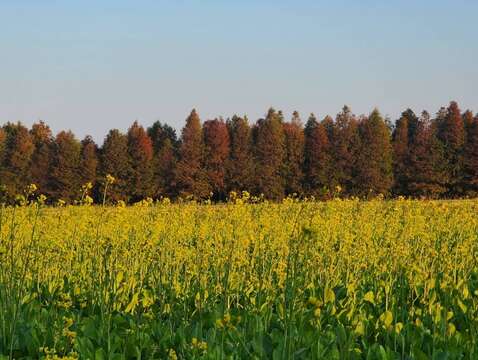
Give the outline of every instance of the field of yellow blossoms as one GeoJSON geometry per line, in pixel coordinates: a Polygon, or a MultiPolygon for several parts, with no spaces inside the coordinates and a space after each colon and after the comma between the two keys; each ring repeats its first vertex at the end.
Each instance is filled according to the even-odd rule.
{"type": "Polygon", "coordinates": [[[189,203],[145,202],[130,207],[81,205],[48,207],[36,202],[23,206],[0,208],[0,358],[90,359],[478,359],[478,201],[334,200],[327,202],[287,200],[280,204],[262,202],[253,204],[239,197],[222,205],[189,203]]]}

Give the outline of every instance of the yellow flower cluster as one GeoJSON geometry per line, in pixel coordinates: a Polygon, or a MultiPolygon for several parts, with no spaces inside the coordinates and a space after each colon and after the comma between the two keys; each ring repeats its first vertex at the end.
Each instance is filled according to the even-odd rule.
{"type": "MultiPolygon", "coordinates": [[[[354,200],[333,200],[325,203],[312,201],[286,201],[280,204],[252,202],[248,194],[233,194],[233,204],[216,206],[190,203],[172,204],[167,199],[157,202],[147,199],[137,206],[127,207],[121,203],[119,207],[74,206],[42,208],[34,222],[32,206],[3,209],[0,231],[0,263],[13,265],[2,267],[2,279],[8,279],[10,268],[25,269],[25,289],[46,288],[50,294],[60,294],[55,305],[63,311],[75,306],[81,308],[102,306],[122,314],[148,313],[168,317],[191,305],[191,318],[203,314],[211,304],[222,304],[221,315],[213,318],[212,326],[223,333],[239,327],[243,321],[236,311],[243,311],[265,317],[273,311],[284,322],[290,318],[291,310],[303,313],[313,326],[321,327],[328,318],[337,318],[351,328],[357,337],[380,333],[403,334],[407,326],[426,327],[434,337],[454,336],[465,329],[456,322],[465,320],[476,327],[478,316],[478,291],[470,281],[478,275],[478,200],[446,201],[376,200],[365,202],[354,200]]],[[[64,336],[74,341],[76,335],[71,318],[65,318],[64,336]]],[[[208,344],[195,336],[188,346],[203,352],[208,351],[208,344]]],[[[171,348],[166,354],[173,360],[179,355],[171,348]]]]}

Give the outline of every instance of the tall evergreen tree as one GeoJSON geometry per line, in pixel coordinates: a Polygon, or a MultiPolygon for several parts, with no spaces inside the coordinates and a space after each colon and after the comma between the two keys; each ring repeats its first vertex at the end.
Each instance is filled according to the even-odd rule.
{"type": "Polygon", "coordinates": [[[285,159],[285,190],[287,195],[296,193],[297,194],[302,194],[303,174],[304,151],[305,141],[303,126],[298,112],[295,111],[290,122],[288,123],[284,123],[285,141],[286,154],[285,159]]]}
{"type": "Polygon", "coordinates": [[[53,144],[53,136],[49,126],[42,121],[39,122],[32,125],[30,132],[34,145],[34,150],[32,155],[30,171],[31,175],[31,180],[38,188],[40,193],[45,194],[49,194],[50,171],[51,163],[51,155],[53,144]]]}
{"type": "Polygon", "coordinates": [[[240,191],[251,190],[253,187],[253,165],[254,167],[252,151],[252,132],[246,116],[242,118],[235,115],[231,119],[227,121],[227,125],[230,139],[230,155],[226,165],[227,169],[226,179],[227,191],[240,191]]]}
{"type": "MultiPolygon", "coordinates": [[[[6,135],[4,130],[0,126],[0,175],[4,174],[3,173],[3,169],[5,161],[6,139],[6,135]]],[[[7,193],[6,187],[2,180],[0,178],[0,203],[4,202],[6,200],[5,198],[7,195],[6,191],[7,193]]]]}
{"type": "Polygon", "coordinates": [[[0,185],[5,193],[12,199],[17,195],[23,193],[25,189],[31,182],[30,166],[31,164],[31,157],[34,151],[34,145],[30,134],[27,128],[20,123],[7,123],[3,128],[5,140],[4,146],[3,165],[1,166],[0,181],[0,185]]]}
{"type": "Polygon", "coordinates": [[[352,194],[355,187],[356,167],[356,160],[360,147],[360,138],[358,130],[358,123],[356,117],[352,113],[348,106],[344,106],[341,112],[336,116],[335,127],[331,142],[332,152],[333,171],[332,176],[334,185],[343,188],[343,192],[346,196],[352,194]]]}
{"type": "Polygon", "coordinates": [[[265,119],[260,119],[255,126],[254,142],[255,164],[255,172],[254,176],[257,193],[262,194],[271,199],[278,200],[284,197],[285,187],[283,175],[284,171],[285,147],[285,138],[281,114],[270,108],[265,119]]]}
{"type": "Polygon", "coordinates": [[[410,166],[410,145],[415,139],[418,123],[418,118],[411,109],[407,109],[396,122],[392,137],[393,151],[394,188],[393,190],[395,195],[410,195],[408,187],[409,184],[413,175],[409,168],[410,166]]]}
{"type": "Polygon", "coordinates": [[[98,148],[92,137],[88,135],[81,142],[80,172],[80,178],[81,184],[91,183],[93,187],[96,185],[98,165],[99,164],[98,155],[98,148]]]}
{"type": "Polygon", "coordinates": [[[60,199],[70,203],[79,198],[81,185],[80,182],[80,174],[79,167],[80,163],[81,147],[80,143],[71,131],[61,131],[56,137],[53,145],[50,188],[50,194],[53,199],[60,199]]]}
{"type": "Polygon", "coordinates": [[[323,123],[319,123],[314,115],[312,113],[307,122],[304,130],[305,138],[304,170],[305,176],[305,190],[310,195],[321,196],[330,191],[330,172],[331,160],[330,145],[327,130],[323,123]]]}
{"type": "Polygon", "coordinates": [[[155,179],[156,188],[154,193],[156,197],[173,197],[176,195],[175,172],[177,160],[175,147],[171,142],[170,138],[166,138],[161,148],[155,157],[155,166],[156,174],[155,179]]]}
{"type": "Polygon", "coordinates": [[[330,145],[332,145],[332,139],[334,138],[334,134],[336,130],[335,127],[335,123],[332,117],[328,115],[327,114],[321,122],[322,126],[325,128],[329,142],[330,145]]]}
{"type": "Polygon", "coordinates": [[[478,113],[474,119],[471,112],[467,112],[465,115],[465,121],[467,132],[466,137],[466,141],[464,149],[464,158],[463,177],[465,194],[469,196],[478,196],[478,113]]]}
{"type": "Polygon", "coordinates": [[[196,198],[206,198],[210,195],[211,189],[207,181],[206,173],[203,168],[204,145],[200,118],[194,108],[187,119],[181,135],[180,157],[176,167],[175,178],[178,191],[180,196],[192,196],[196,198]]]}
{"type": "Polygon", "coordinates": [[[437,137],[437,129],[436,125],[430,121],[430,116],[425,110],[419,120],[418,120],[414,136],[410,142],[409,149],[409,176],[408,190],[410,196],[419,197],[437,198],[446,191],[447,177],[443,146],[437,137]]]}
{"type": "MultiPolygon", "coordinates": [[[[4,128],[0,128],[0,170],[2,166],[4,161],[4,157],[6,145],[6,135],[4,130],[2,129],[4,128]]],[[[1,169],[0,171],[1,173],[1,169]]]]}
{"type": "Polygon", "coordinates": [[[393,141],[393,159],[394,181],[394,194],[403,195],[407,195],[408,175],[408,157],[409,153],[408,134],[408,118],[402,115],[402,117],[396,121],[395,127],[392,135],[393,141]]]}
{"type": "Polygon", "coordinates": [[[173,128],[166,124],[156,121],[152,126],[147,129],[147,132],[152,141],[154,151],[153,160],[154,185],[153,196],[157,198],[162,197],[173,197],[175,194],[174,173],[177,160],[178,142],[176,132],[173,128]]]}
{"type": "Polygon", "coordinates": [[[448,181],[447,188],[449,196],[456,196],[464,192],[461,185],[463,181],[462,177],[463,161],[463,149],[465,138],[464,123],[457,103],[452,101],[446,111],[445,115],[439,114],[437,115],[438,137],[444,147],[446,158],[448,173],[448,181]]]}
{"type": "Polygon", "coordinates": [[[379,111],[376,108],[370,115],[362,120],[359,125],[359,129],[361,140],[361,149],[357,160],[358,164],[357,171],[357,194],[363,196],[382,194],[387,195],[391,188],[393,180],[392,157],[392,148],[390,136],[390,130],[379,111]]]}
{"type": "Polygon", "coordinates": [[[147,132],[148,135],[151,139],[154,151],[158,154],[164,145],[165,141],[168,140],[173,148],[175,148],[178,146],[178,142],[176,132],[176,130],[167,124],[164,124],[159,121],[155,121],[152,126],[148,127],[147,132]]]}
{"type": "Polygon", "coordinates": [[[465,142],[467,141],[469,132],[469,129],[473,126],[474,118],[473,112],[470,110],[466,110],[463,115],[464,132],[465,138],[465,142]]]}
{"type": "Polygon", "coordinates": [[[153,194],[154,183],[153,185],[153,165],[152,161],[153,157],[153,148],[151,139],[147,134],[144,128],[135,121],[129,129],[127,134],[128,142],[128,151],[131,161],[131,170],[130,177],[128,182],[130,186],[130,196],[132,201],[138,201],[147,197],[151,197],[153,194]]]}
{"type": "Polygon", "coordinates": [[[216,200],[224,200],[226,196],[226,186],[225,182],[226,174],[226,165],[230,150],[230,140],[228,130],[225,122],[221,119],[219,119],[205,121],[203,125],[203,130],[205,149],[204,168],[206,172],[207,179],[216,200]]]}
{"type": "Polygon", "coordinates": [[[101,180],[101,187],[99,187],[97,197],[101,202],[104,192],[105,179],[108,174],[115,178],[115,182],[109,185],[107,191],[107,200],[115,202],[120,200],[129,201],[129,189],[130,185],[128,182],[131,176],[132,170],[131,161],[128,152],[128,138],[118,130],[116,129],[110,131],[106,137],[101,150],[99,175],[100,174],[101,180]]]}

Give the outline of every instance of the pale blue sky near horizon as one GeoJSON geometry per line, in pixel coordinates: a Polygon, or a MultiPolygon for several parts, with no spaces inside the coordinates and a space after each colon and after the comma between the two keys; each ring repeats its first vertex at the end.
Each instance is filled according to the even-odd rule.
{"type": "Polygon", "coordinates": [[[247,114],[252,122],[264,115],[270,106],[280,109],[289,117],[293,110],[299,110],[304,121],[312,111],[321,118],[328,114],[334,116],[345,103],[357,114],[369,113],[375,106],[394,121],[408,106],[418,113],[425,109],[432,113],[456,99],[462,109],[478,110],[478,0],[366,0],[362,1],[256,0],[233,1],[197,0],[156,1],[148,0],[61,1],[45,0],[0,0],[0,124],[9,121],[21,121],[28,125],[41,119],[48,123],[54,131],[71,128],[80,138],[90,133],[100,144],[109,129],[118,128],[125,131],[135,119],[146,127],[158,119],[180,130],[191,109],[196,107],[202,120],[247,114]]]}

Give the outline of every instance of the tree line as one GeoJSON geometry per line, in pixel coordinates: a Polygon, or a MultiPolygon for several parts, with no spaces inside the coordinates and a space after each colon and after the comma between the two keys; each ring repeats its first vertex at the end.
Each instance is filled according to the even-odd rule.
{"type": "Polygon", "coordinates": [[[378,195],[435,198],[473,197],[478,195],[478,116],[469,111],[461,112],[456,102],[451,102],[448,107],[441,108],[434,117],[425,111],[418,115],[408,108],[393,125],[375,109],[367,116],[355,116],[347,106],[334,118],[327,116],[321,120],[311,113],[304,125],[298,113],[294,112],[291,119],[286,121],[282,113],[271,108],[264,117],[251,124],[246,117],[235,116],[226,120],[221,118],[202,122],[194,109],[188,116],[179,138],[173,128],[158,121],[146,129],[135,121],[125,134],[116,129],[110,130],[100,147],[88,135],[80,142],[71,131],[61,131],[55,137],[48,125],[41,121],[32,125],[30,130],[22,124],[9,122],[0,128],[0,201],[13,202],[32,182],[50,203],[59,200],[71,202],[80,197],[82,184],[91,184],[93,200],[101,202],[108,173],[116,180],[108,186],[108,200],[112,202],[123,201],[130,203],[147,198],[187,198],[225,200],[231,191],[239,192],[244,191],[278,201],[287,195],[316,197],[322,200],[334,196],[367,198],[378,195]]]}

